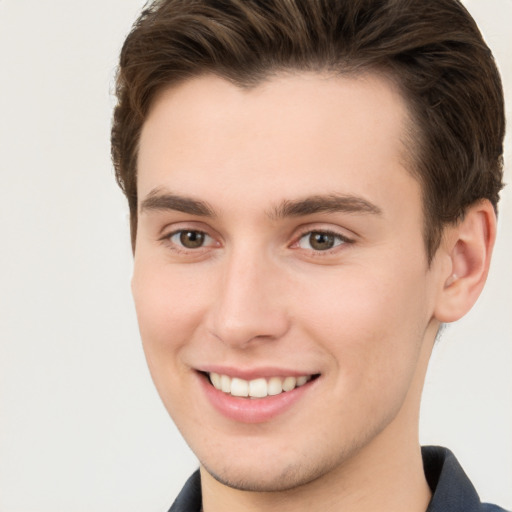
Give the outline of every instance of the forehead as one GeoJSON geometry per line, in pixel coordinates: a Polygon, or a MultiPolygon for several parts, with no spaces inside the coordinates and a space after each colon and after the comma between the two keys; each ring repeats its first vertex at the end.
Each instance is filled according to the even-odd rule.
{"type": "Polygon", "coordinates": [[[219,195],[218,186],[226,189],[221,195],[229,205],[235,195],[245,194],[247,208],[252,197],[278,201],[283,199],[283,192],[292,197],[306,194],[348,193],[377,200],[390,181],[406,182],[412,180],[407,168],[407,153],[404,141],[408,119],[408,112],[403,98],[390,81],[378,75],[335,77],[316,74],[289,74],[275,77],[249,89],[242,89],[216,76],[203,76],[164,91],[156,98],[141,133],[138,166],[138,198],[143,198],[159,187],[205,196],[219,195]]]}

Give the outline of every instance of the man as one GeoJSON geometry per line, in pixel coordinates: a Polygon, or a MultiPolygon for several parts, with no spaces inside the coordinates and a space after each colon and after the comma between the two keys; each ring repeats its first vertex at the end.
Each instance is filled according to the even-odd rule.
{"type": "Polygon", "coordinates": [[[214,512],[224,510],[307,511],[491,511],[499,508],[482,504],[451,452],[442,448],[419,449],[418,422],[421,391],[433,344],[442,324],[459,319],[472,307],[485,283],[496,232],[496,207],[502,183],[503,103],[500,79],[490,53],[468,13],[456,0],[323,0],[167,0],[147,6],[125,43],[121,56],[112,140],[117,178],[129,200],[135,264],[132,286],[144,348],[151,374],[165,406],[199,460],[201,470],[193,475],[170,510],[214,512]]]}

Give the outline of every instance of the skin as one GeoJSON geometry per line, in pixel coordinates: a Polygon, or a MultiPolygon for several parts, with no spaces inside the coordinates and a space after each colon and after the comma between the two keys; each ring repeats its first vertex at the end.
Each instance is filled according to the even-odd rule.
{"type": "Polygon", "coordinates": [[[163,92],[154,103],[141,134],[138,168],[139,218],[132,286],[143,344],[151,374],[165,406],[201,463],[204,511],[237,510],[364,510],[423,511],[431,495],[424,478],[418,440],[418,420],[421,391],[430,353],[441,321],[452,321],[467,311],[483,286],[494,235],[494,214],[486,202],[475,207],[461,224],[447,229],[440,248],[429,267],[422,233],[423,217],[420,186],[407,169],[409,164],[402,139],[409,119],[405,102],[389,82],[379,76],[329,77],[313,74],[280,75],[249,90],[242,90],[218,77],[204,76],[163,92]],[[293,406],[267,422],[248,424],[224,417],[207,400],[197,370],[209,365],[243,369],[277,367],[319,376],[293,406]],[[346,199],[342,209],[290,213],[285,206],[312,196],[322,202],[335,195],[346,199]],[[310,232],[332,232],[333,248],[319,251],[312,243],[310,232]],[[185,230],[204,234],[204,244],[185,248],[179,235],[185,230]]]}

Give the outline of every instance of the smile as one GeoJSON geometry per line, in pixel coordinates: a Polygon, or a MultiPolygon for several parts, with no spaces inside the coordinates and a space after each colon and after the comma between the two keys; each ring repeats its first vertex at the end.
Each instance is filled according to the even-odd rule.
{"type": "Polygon", "coordinates": [[[235,397],[258,398],[264,398],[268,396],[274,396],[282,393],[291,391],[296,388],[304,385],[312,379],[312,375],[293,377],[295,376],[281,377],[259,378],[251,380],[246,380],[239,378],[213,372],[208,373],[211,384],[218,390],[235,397]]]}
{"type": "Polygon", "coordinates": [[[296,404],[306,400],[308,396],[317,396],[315,390],[318,386],[321,379],[321,373],[302,374],[284,369],[272,369],[268,367],[243,371],[235,368],[232,371],[212,368],[198,371],[198,382],[202,389],[207,400],[214,409],[223,416],[238,423],[253,424],[267,422],[286,412],[296,404]]]}

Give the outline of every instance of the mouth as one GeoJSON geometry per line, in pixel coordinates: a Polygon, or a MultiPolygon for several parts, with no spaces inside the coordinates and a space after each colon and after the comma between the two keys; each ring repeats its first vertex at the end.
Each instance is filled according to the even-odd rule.
{"type": "Polygon", "coordinates": [[[295,407],[295,404],[302,403],[306,396],[316,396],[314,390],[321,374],[302,374],[284,370],[264,368],[243,371],[235,369],[223,372],[221,368],[205,368],[197,371],[202,388],[208,401],[215,410],[226,418],[239,424],[258,424],[271,421],[295,407]]]}
{"type": "Polygon", "coordinates": [[[319,374],[296,376],[277,376],[266,378],[262,377],[250,380],[230,376],[213,372],[201,372],[207,377],[210,383],[215,389],[233,397],[253,399],[259,399],[271,396],[275,396],[292,391],[319,377],[319,374]]]}

